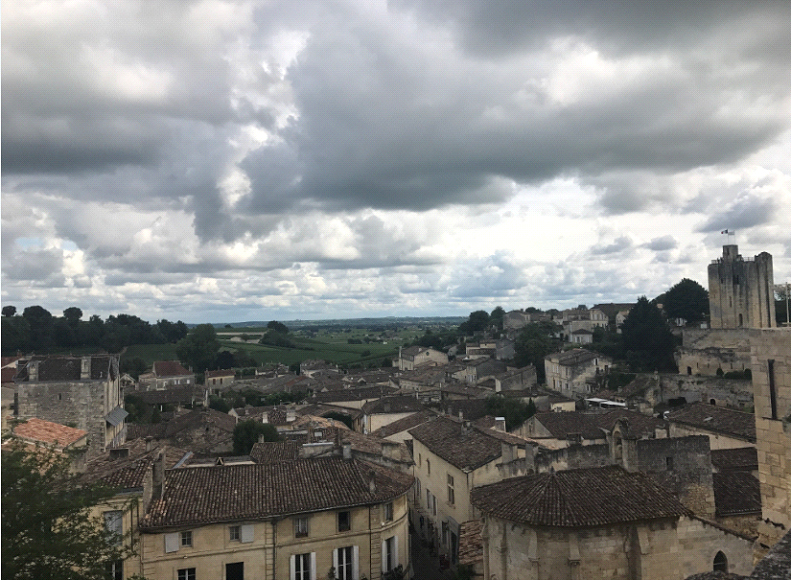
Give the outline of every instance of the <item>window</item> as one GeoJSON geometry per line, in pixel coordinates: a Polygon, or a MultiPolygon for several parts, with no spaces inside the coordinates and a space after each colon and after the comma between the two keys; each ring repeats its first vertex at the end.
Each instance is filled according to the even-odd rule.
{"type": "Polygon", "coordinates": [[[392,521],[393,519],[393,502],[390,502],[384,505],[384,518],[386,522],[392,521]]]}
{"type": "Polygon", "coordinates": [[[229,527],[229,541],[240,541],[241,533],[241,527],[238,525],[234,525],[229,527]]]}
{"type": "Polygon", "coordinates": [[[419,453],[419,459],[418,463],[419,467],[422,467],[422,454],[419,453]]]}
{"type": "Polygon", "coordinates": [[[382,544],[382,572],[390,572],[398,566],[398,539],[396,535],[385,540],[382,544]]]}
{"type": "Polygon", "coordinates": [[[315,580],[315,552],[308,553],[293,555],[291,557],[291,580],[315,580]]]}
{"type": "Polygon", "coordinates": [[[667,457],[666,458],[666,467],[668,471],[672,471],[673,469],[673,458],[669,456],[667,457]]]}
{"type": "Polygon", "coordinates": [[[428,458],[426,462],[427,466],[427,474],[430,475],[431,471],[431,466],[430,461],[428,458]]]}
{"type": "Polygon", "coordinates": [[[713,564],[713,571],[717,571],[728,572],[728,563],[727,558],[723,552],[719,551],[715,556],[713,564]]]}
{"type": "Polygon", "coordinates": [[[227,563],[225,567],[226,571],[225,580],[244,580],[244,562],[237,562],[235,563],[227,563]]]}
{"type": "Polygon", "coordinates": [[[455,504],[455,498],[454,477],[447,473],[448,502],[451,506],[455,504]]]}
{"type": "Polygon", "coordinates": [[[348,547],[340,548],[333,551],[333,566],[335,569],[335,578],[338,580],[356,580],[359,576],[358,566],[359,558],[359,548],[356,546],[350,546],[348,547]]]}
{"type": "Polygon", "coordinates": [[[436,496],[432,495],[432,506],[431,504],[432,513],[435,517],[437,514],[437,509],[436,496]]]}
{"type": "Polygon", "coordinates": [[[777,411],[777,397],[775,381],[775,367],[774,369],[775,360],[770,358],[767,362],[768,380],[769,391],[770,399],[771,419],[777,420],[778,416],[777,411]]]}
{"type": "Polygon", "coordinates": [[[114,580],[123,580],[123,560],[118,560],[113,562],[108,563],[107,567],[108,573],[108,577],[114,580]]]}
{"type": "Polygon", "coordinates": [[[294,520],[294,533],[295,537],[307,537],[309,534],[309,517],[295,517],[294,520]]]}
{"type": "Polygon", "coordinates": [[[341,532],[349,531],[351,528],[351,519],[349,511],[342,511],[338,513],[338,531],[341,532]]]}
{"type": "Polygon", "coordinates": [[[114,537],[114,545],[120,545],[123,535],[123,512],[119,510],[115,510],[111,511],[103,512],[105,528],[109,535],[114,537]]]}
{"type": "Polygon", "coordinates": [[[415,493],[416,503],[419,505],[422,493],[420,480],[416,478],[416,495],[415,493]]]}
{"type": "Polygon", "coordinates": [[[183,531],[180,535],[180,545],[183,547],[192,547],[193,543],[192,531],[183,531]]]}
{"type": "Polygon", "coordinates": [[[178,571],[177,580],[196,580],[196,568],[187,568],[185,569],[179,569],[178,571]]]}

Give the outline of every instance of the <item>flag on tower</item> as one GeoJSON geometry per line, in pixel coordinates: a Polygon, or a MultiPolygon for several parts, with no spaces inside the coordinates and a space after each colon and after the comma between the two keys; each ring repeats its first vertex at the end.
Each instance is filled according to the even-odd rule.
{"type": "Polygon", "coordinates": [[[730,233],[728,229],[726,229],[721,231],[721,234],[728,234],[730,233]]]}

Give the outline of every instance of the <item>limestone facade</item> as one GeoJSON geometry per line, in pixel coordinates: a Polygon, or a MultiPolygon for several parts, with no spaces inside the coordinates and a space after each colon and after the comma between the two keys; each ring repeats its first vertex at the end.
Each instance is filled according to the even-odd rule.
{"type": "Polygon", "coordinates": [[[756,544],[756,557],[760,559],[791,527],[791,329],[752,330],[752,362],[759,474],[762,500],[762,522],[758,527],[759,538],[756,544]]]}
{"type": "Polygon", "coordinates": [[[771,328],[776,326],[773,284],[773,271],[772,256],[764,251],[753,258],[746,259],[739,255],[737,245],[724,245],[723,256],[709,264],[708,271],[711,328],[771,328]]]}

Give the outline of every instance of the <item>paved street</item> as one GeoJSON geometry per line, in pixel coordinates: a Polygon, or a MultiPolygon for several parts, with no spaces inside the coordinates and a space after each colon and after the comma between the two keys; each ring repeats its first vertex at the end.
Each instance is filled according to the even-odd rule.
{"type": "Polygon", "coordinates": [[[439,557],[431,556],[427,547],[423,546],[420,539],[416,534],[411,534],[411,552],[413,567],[415,573],[414,580],[450,580],[455,576],[451,570],[440,571],[439,557]]]}

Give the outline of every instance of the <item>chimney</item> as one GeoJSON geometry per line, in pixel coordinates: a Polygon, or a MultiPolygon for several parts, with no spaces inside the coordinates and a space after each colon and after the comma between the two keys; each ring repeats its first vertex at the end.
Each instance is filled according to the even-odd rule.
{"type": "Polygon", "coordinates": [[[499,431],[506,432],[506,422],[505,417],[495,417],[495,422],[494,429],[499,431]]]}
{"type": "Polygon", "coordinates": [[[145,448],[146,452],[150,452],[152,450],[153,446],[153,437],[149,435],[149,436],[145,437],[145,448]]]}
{"type": "Polygon", "coordinates": [[[165,488],[165,477],[164,473],[166,464],[166,451],[164,447],[159,456],[152,466],[153,474],[153,495],[152,500],[159,500],[164,496],[165,488]]]}
{"type": "Polygon", "coordinates": [[[38,370],[40,361],[36,360],[30,360],[27,364],[29,381],[38,381],[38,370]]]}
{"type": "Polygon", "coordinates": [[[470,432],[472,428],[471,423],[472,422],[464,420],[462,424],[462,433],[465,434],[471,433],[470,432]]]}
{"type": "Polygon", "coordinates": [[[458,412],[458,415],[459,419],[463,421],[464,419],[464,415],[463,410],[460,409],[458,412]]]}
{"type": "Polygon", "coordinates": [[[510,463],[515,460],[516,456],[516,451],[515,446],[507,443],[502,443],[501,448],[502,463],[505,464],[510,463]]]}
{"type": "Polygon", "coordinates": [[[371,470],[371,471],[368,472],[368,478],[369,490],[371,493],[375,493],[376,491],[375,472],[371,470]]]}
{"type": "Polygon", "coordinates": [[[395,442],[387,440],[382,440],[382,454],[384,458],[393,460],[397,461],[399,458],[399,444],[395,442]]]}
{"type": "Polygon", "coordinates": [[[87,380],[91,378],[91,356],[82,356],[81,359],[81,377],[80,375],[81,380],[87,380]]]}
{"type": "Polygon", "coordinates": [[[351,460],[352,458],[352,448],[350,443],[346,442],[344,442],[342,447],[343,451],[343,459],[347,461],[351,460]]]}

